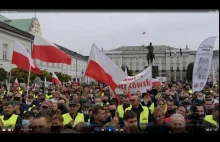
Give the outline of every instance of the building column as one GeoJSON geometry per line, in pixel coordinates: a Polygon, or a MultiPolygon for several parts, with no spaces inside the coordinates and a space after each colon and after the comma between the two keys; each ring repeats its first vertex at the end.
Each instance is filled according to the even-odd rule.
{"type": "Polygon", "coordinates": [[[176,68],[174,71],[174,80],[176,83],[176,68]]]}

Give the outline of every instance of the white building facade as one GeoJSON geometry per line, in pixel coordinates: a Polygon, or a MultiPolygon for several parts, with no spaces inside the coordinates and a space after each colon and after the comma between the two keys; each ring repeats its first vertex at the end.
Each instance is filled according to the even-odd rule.
{"type": "MultiPolygon", "coordinates": [[[[19,41],[27,50],[30,55],[31,55],[32,50],[32,46],[34,38],[34,35],[18,29],[5,23],[0,21],[0,68],[4,68],[5,70],[9,72],[11,68],[15,68],[16,66],[15,65],[11,65],[12,55],[14,47],[14,44],[15,40],[19,41]]],[[[37,60],[36,61],[37,64],[41,70],[45,70],[49,72],[61,72],[72,76],[72,78],[76,78],[81,79],[83,78],[83,74],[86,68],[88,58],[75,52],[65,48],[59,45],[56,45],[67,54],[72,57],[72,64],[70,65],[63,64],[49,63],[44,62],[37,60]]]]}
{"type": "MultiPolygon", "coordinates": [[[[153,45],[154,47],[155,60],[153,60],[153,66],[158,66],[158,76],[165,77],[167,77],[168,80],[172,80],[176,81],[181,80],[186,80],[186,74],[187,66],[192,62],[194,62],[196,51],[190,51],[188,47],[182,48],[181,47],[182,53],[182,55],[180,55],[180,48],[175,48],[163,45],[153,45]],[[170,53],[171,51],[171,55],[170,57],[170,53]]],[[[146,46],[123,46],[125,47],[121,47],[108,51],[103,51],[109,58],[113,60],[113,62],[119,66],[120,67],[126,65],[127,65],[129,69],[133,71],[134,75],[140,72],[145,69],[146,66],[148,66],[147,59],[146,57],[148,52],[146,46]]],[[[218,69],[219,61],[217,61],[219,57],[220,56],[216,56],[215,62],[216,68],[216,72],[218,69]]]]}

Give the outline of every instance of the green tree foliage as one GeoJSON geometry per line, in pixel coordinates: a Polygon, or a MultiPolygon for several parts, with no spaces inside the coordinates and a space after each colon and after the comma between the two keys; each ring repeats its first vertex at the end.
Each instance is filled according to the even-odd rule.
{"type": "Polygon", "coordinates": [[[6,80],[7,78],[7,71],[4,70],[4,68],[0,68],[0,82],[2,82],[6,80]]]}
{"type": "MultiPolygon", "coordinates": [[[[11,74],[11,83],[13,83],[17,77],[19,83],[27,83],[28,81],[28,74],[29,72],[20,68],[13,68],[11,74]]],[[[51,82],[52,78],[52,73],[50,73],[44,70],[41,70],[40,74],[31,73],[30,76],[30,83],[34,81],[33,80],[37,77],[40,77],[43,82],[45,78],[45,76],[47,81],[51,82]]],[[[67,81],[71,80],[71,76],[66,74],[62,74],[61,72],[57,72],[55,73],[61,82],[69,82],[67,81]]],[[[7,76],[7,71],[6,74],[4,74],[5,79],[3,77],[4,81],[5,81],[5,80],[7,76]]],[[[0,78],[2,74],[1,72],[4,72],[0,69],[0,78]]]]}
{"type": "Polygon", "coordinates": [[[189,64],[187,68],[187,80],[190,82],[192,82],[193,72],[194,63],[193,62],[189,64]]]}
{"type": "MultiPolygon", "coordinates": [[[[133,76],[133,71],[128,69],[127,67],[128,71],[128,75],[130,76],[133,76]]],[[[124,72],[125,70],[125,66],[122,66],[121,68],[124,72]]]]}

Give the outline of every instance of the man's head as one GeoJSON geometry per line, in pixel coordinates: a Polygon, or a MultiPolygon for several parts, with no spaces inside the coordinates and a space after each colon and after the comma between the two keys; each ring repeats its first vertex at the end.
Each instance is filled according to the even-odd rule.
{"type": "Polygon", "coordinates": [[[33,129],[33,132],[38,133],[50,133],[51,131],[50,132],[51,122],[51,118],[48,114],[42,113],[38,113],[40,114],[37,114],[34,118],[32,122],[31,128],[33,129]]]}
{"type": "Polygon", "coordinates": [[[212,109],[212,107],[213,101],[211,99],[207,99],[206,98],[205,103],[204,107],[205,105],[205,110],[208,111],[212,109]]]}
{"type": "Polygon", "coordinates": [[[12,105],[15,112],[16,111],[20,110],[20,102],[18,101],[12,101],[12,105]]]}
{"type": "Polygon", "coordinates": [[[215,105],[213,109],[213,116],[216,121],[219,122],[219,105],[215,105]]]}
{"type": "Polygon", "coordinates": [[[133,96],[132,96],[130,100],[132,107],[137,108],[139,106],[140,102],[140,98],[136,95],[135,95],[133,96]]]}
{"type": "Polygon", "coordinates": [[[130,101],[128,96],[124,96],[123,99],[123,107],[127,108],[128,107],[130,106],[130,101]]]}
{"type": "Polygon", "coordinates": [[[55,114],[52,118],[52,123],[51,130],[54,132],[60,132],[62,130],[63,126],[63,122],[64,120],[62,116],[58,114],[55,114]]]}
{"type": "Polygon", "coordinates": [[[69,104],[68,109],[70,114],[76,114],[80,107],[80,104],[78,102],[74,101],[70,101],[69,104]]]}
{"type": "Polygon", "coordinates": [[[186,113],[186,109],[183,105],[179,105],[176,110],[176,114],[180,114],[184,116],[185,118],[186,113]]]}
{"type": "Polygon", "coordinates": [[[153,116],[155,120],[157,125],[163,125],[165,116],[163,109],[160,107],[158,107],[154,109],[153,116]]]}
{"type": "Polygon", "coordinates": [[[12,115],[14,111],[14,109],[12,103],[13,102],[6,102],[4,105],[4,114],[7,115],[12,115]]]}
{"type": "Polygon", "coordinates": [[[183,115],[179,114],[173,114],[171,117],[171,121],[170,122],[171,128],[174,133],[180,133],[184,132],[185,128],[185,119],[183,115]]]}
{"type": "Polygon", "coordinates": [[[115,103],[113,102],[108,105],[109,111],[110,112],[112,117],[114,117],[116,112],[117,107],[115,103]]]}
{"type": "Polygon", "coordinates": [[[140,91],[138,91],[134,94],[137,95],[139,98],[140,100],[142,96],[140,91]]]}
{"type": "Polygon", "coordinates": [[[127,110],[129,111],[126,111],[123,118],[125,127],[126,127],[131,131],[136,131],[137,129],[137,124],[138,126],[137,121],[137,117],[136,113],[131,110],[127,110]]]}
{"type": "Polygon", "coordinates": [[[106,115],[105,112],[104,107],[99,105],[95,105],[92,110],[92,113],[95,121],[99,123],[103,123],[106,119],[106,115]]]}
{"type": "Polygon", "coordinates": [[[168,111],[170,111],[174,110],[174,100],[173,99],[169,99],[167,102],[168,107],[168,111]]]}
{"type": "Polygon", "coordinates": [[[20,102],[21,103],[22,102],[22,98],[20,94],[18,93],[17,93],[13,96],[13,100],[16,101],[20,102]]]}
{"type": "Polygon", "coordinates": [[[101,105],[102,101],[103,100],[99,97],[95,98],[95,104],[100,105],[101,105]]]}

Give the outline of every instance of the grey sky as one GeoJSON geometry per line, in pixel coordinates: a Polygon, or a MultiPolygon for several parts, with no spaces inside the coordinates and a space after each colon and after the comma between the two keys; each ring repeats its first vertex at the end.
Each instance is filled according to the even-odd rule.
{"type": "MultiPolygon", "coordinates": [[[[116,12],[112,13],[108,12],[91,13],[81,12],[53,12],[41,13],[37,12],[37,17],[40,23],[43,36],[52,42],[56,43],[84,55],[88,56],[93,42],[100,48],[103,47],[105,51],[122,46],[137,46],[142,45],[142,32],[147,32],[143,37],[145,46],[152,42],[153,45],[167,45],[178,48],[182,47],[182,49],[186,47],[186,44],[192,50],[196,50],[202,41],[206,38],[212,36],[218,36],[215,45],[215,50],[219,50],[219,13],[210,13],[206,12],[200,13],[166,13],[161,12],[153,13],[130,13],[132,12],[124,13],[116,12]]],[[[22,13],[18,12],[14,13],[0,13],[1,14],[7,17],[14,18],[30,18],[34,16],[34,12],[22,13]]]]}

